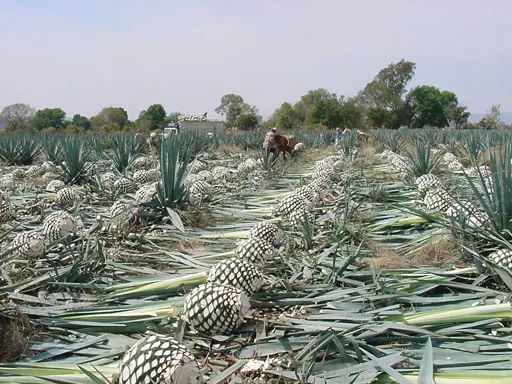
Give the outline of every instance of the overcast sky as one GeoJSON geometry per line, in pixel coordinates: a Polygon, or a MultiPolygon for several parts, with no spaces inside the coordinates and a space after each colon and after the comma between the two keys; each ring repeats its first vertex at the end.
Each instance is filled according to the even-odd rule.
{"type": "Polygon", "coordinates": [[[512,111],[512,1],[481,0],[333,1],[284,1],[213,1],[46,0],[0,0],[0,108],[16,102],[28,103],[36,108],[61,107],[71,116],[76,113],[92,116],[106,106],[123,106],[133,119],[151,103],[160,103],[169,111],[199,114],[208,111],[211,116],[222,95],[233,92],[242,95],[247,102],[256,105],[265,118],[284,101],[296,102],[308,90],[323,87],[340,94],[353,96],[384,67],[403,58],[417,63],[416,74],[412,85],[429,84],[454,91],[471,112],[484,112],[494,103],[500,104],[503,111],[512,111]]]}

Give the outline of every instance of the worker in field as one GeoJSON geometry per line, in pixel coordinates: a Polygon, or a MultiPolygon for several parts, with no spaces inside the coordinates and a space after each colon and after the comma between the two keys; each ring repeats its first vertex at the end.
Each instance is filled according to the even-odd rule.
{"type": "Polygon", "coordinates": [[[156,154],[157,149],[158,145],[158,135],[156,132],[152,132],[150,135],[150,136],[147,141],[148,145],[149,145],[150,153],[155,154],[156,154]]]}
{"type": "Polygon", "coordinates": [[[264,141],[263,146],[267,153],[267,157],[271,152],[273,156],[273,159],[275,159],[277,154],[277,147],[276,140],[277,130],[274,126],[266,133],[264,141]]]}
{"type": "Polygon", "coordinates": [[[335,131],[335,147],[339,147],[341,139],[343,134],[340,128],[338,126],[335,131]]]}

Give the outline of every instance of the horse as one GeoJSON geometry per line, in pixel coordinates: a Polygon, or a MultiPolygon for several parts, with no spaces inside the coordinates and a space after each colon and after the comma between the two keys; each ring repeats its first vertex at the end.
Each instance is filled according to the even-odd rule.
{"type": "Polygon", "coordinates": [[[274,139],[276,144],[277,152],[278,150],[277,156],[279,156],[279,153],[283,153],[283,159],[286,160],[286,153],[288,152],[292,158],[294,154],[294,148],[298,141],[296,137],[294,136],[282,135],[276,134],[274,139]]]}

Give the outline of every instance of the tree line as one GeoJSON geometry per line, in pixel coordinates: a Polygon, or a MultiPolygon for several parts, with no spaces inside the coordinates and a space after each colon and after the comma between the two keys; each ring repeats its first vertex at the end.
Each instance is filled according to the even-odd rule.
{"type": "Polygon", "coordinates": [[[155,104],[151,105],[145,110],[140,113],[138,118],[134,121],[129,121],[127,111],[120,107],[105,107],[96,115],[89,118],[76,113],[71,119],[66,119],[66,112],[60,108],[47,108],[36,110],[28,105],[19,103],[5,107],[0,113],[0,117],[6,121],[6,131],[36,131],[52,132],[61,131],[71,133],[79,133],[91,130],[102,132],[111,132],[131,130],[144,131],[160,130],[171,121],[177,118],[178,113],[173,113],[167,114],[164,108],[161,104],[155,104]]]}
{"type": "MultiPolygon", "coordinates": [[[[357,95],[350,97],[330,92],[323,88],[311,90],[301,97],[297,103],[284,102],[279,106],[268,120],[263,122],[256,107],[245,102],[242,96],[233,93],[224,95],[215,111],[225,118],[227,127],[234,127],[245,130],[253,129],[259,126],[275,126],[281,129],[296,129],[301,128],[318,129],[378,127],[395,128],[406,126],[411,128],[436,127],[473,128],[496,129],[500,124],[500,111],[498,105],[493,105],[485,117],[477,124],[467,123],[470,115],[465,106],[460,104],[455,93],[448,90],[443,90],[431,85],[420,85],[408,90],[407,86],[414,76],[416,63],[402,59],[383,68],[357,95]]],[[[153,104],[139,114],[135,121],[129,121],[127,112],[122,107],[106,107],[90,118],[77,114],[70,119],[66,119],[66,113],[60,108],[48,108],[36,110],[25,104],[18,103],[5,107],[0,114],[7,124],[6,131],[18,131],[22,130],[45,131],[84,132],[90,130],[102,132],[112,132],[129,130],[144,131],[160,130],[180,115],[176,112],[167,113],[161,104],[153,104]]]]}

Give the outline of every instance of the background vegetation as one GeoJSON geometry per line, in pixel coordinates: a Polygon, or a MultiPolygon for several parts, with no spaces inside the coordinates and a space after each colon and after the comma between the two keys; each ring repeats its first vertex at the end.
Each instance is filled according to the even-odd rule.
{"type": "MultiPolygon", "coordinates": [[[[432,85],[419,85],[408,90],[408,85],[415,75],[415,63],[403,59],[385,67],[355,96],[338,95],[322,88],[310,90],[295,103],[285,101],[275,111],[269,119],[263,121],[256,106],[247,103],[241,95],[231,93],[224,95],[215,111],[225,119],[228,128],[237,128],[241,130],[252,130],[256,128],[274,126],[285,130],[300,129],[323,130],[337,128],[396,128],[452,127],[456,129],[495,129],[506,126],[500,121],[500,105],[492,105],[484,118],[475,125],[468,122],[470,114],[465,106],[460,104],[456,94],[448,90],[442,90],[432,85]]],[[[160,130],[170,122],[178,118],[179,112],[168,113],[161,104],[153,104],[141,112],[136,120],[130,122],[127,112],[121,107],[106,106],[95,116],[87,117],[77,114],[71,118],[67,118],[65,111],[60,108],[47,108],[36,110],[22,102],[4,107],[0,114],[0,118],[6,121],[6,132],[20,131],[82,133],[87,131],[104,132],[137,131],[142,132],[160,130]]]]}

